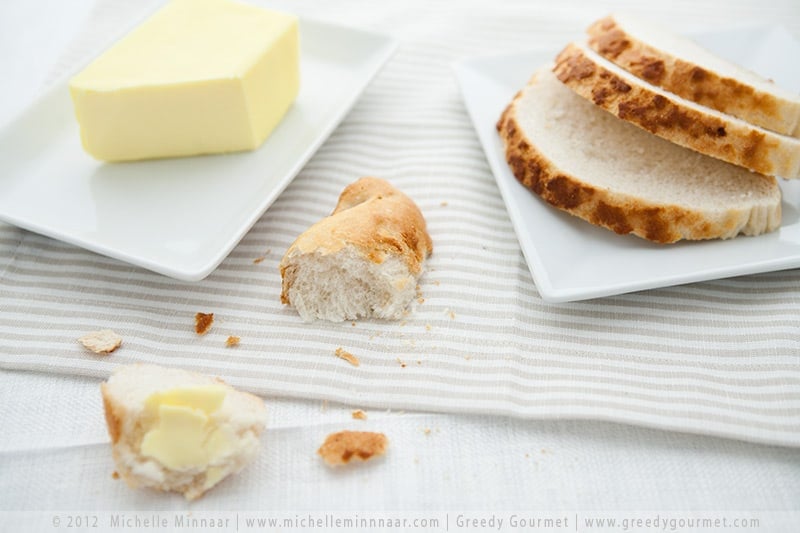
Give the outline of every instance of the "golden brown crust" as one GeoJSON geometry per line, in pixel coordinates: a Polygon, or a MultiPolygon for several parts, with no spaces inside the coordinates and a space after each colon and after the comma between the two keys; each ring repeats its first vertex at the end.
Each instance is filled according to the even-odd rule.
{"type": "Polygon", "coordinates": [[[356,356],[340,347],[335,350],[336,357],[340,358],[346,361],[352,365],[357,367],[360,366],[360,361],[356,356]]]}
{"type": "Polygon", "coordinates": [[[280,265],[280,271],[283,279],[282,302],[288,304],[289,274],[289,259],[297,254],[314,252],[334,253],[349,245],[356,246],[366,258],[376,263],[382,263],[388,255],[400,256],[405,262],[410,272],[416,275],[420,273],[423,261],[432,253],[432,242],[427,232],[424,218],[420,210],[410,198],[384,180],[372,177],[364,177],[347,186],[340,195],[338,203],[331,215],[319,221],[299,236],[287,251],[280,265]]]}
{"type": "Polygon", "coordinates": [[[598,188],[562,171],[534,146],[527,139],[515,116],[515,104],[522,95],[518,94],[505,110],[497,124],[497,130],[506,147],[506,159],[516,179],[551,205],[594,224],[621,234],[633,234],[656,243],[672,243],[682,239],[697,240],[734,237],[739,231],[747,214],[737,212],[728,212],[718,220],[712,220],[701,213],[674,205],[652,204],[628,195],[612,192],[605,188],[598,188]]]}
{"type": "Polygon", "coordinates": [[[558,56],[553,71],[560,80],[578,94],[619,117],[639,127],[677,144],[766,175],[779,175],[786,178],[800,178],[800,155],[794,147],[797,140],[753,128],[746,124],[728,121],[682,104],[679,99],[654,92],[645,85],[630,84],[586,55],[580,47],[570,43],[558,56]]]}
{"type": "Polygon", "coordinates": [[[388,440],[384,434],[372,432],[342,431],[328,435],[322,446],[318,449],[318,453],[329,466],[336,466],[346,464],[353,460],[367,461],[375,457],[383,455],[388,445],[388,440]]]}
{"type": "Polygon", "coordinates": [[[112,444],[116,444],[118,442],[121,432],[121,427],[122,421],[121,417],[116,414],[111,398],[110,394],[107,389],[107,385],[105,382],[101,384],[101,392],[103,400],[104,414],[112,444]]]}
{"type": "Polygon", "coordinates": [[[792,135],[797,121],[797,113],[792,110],[792,104],[772,94],[766,93],[736,79],[725,77],[651,46],[633,36],[611,15],[595,22],[587,29],[589,46],[601,55],[642,79],[689,100],[735,116],[754,124],[787,135],[792,135]]]}
{"type": "Polygon", "coordinates": [[[235,347],[239,345],[241,340],[240,337],[231,335],[227,338],[225,343],[226,347],[235,347]]]}
{"type": "Polygon", "coordinates": [[[195,316],[195,332],[199,335],[203,335],[207,333],[210,329],[213,324],[214,318],[214,313],[206,313],[198,312],[195,316]]]}

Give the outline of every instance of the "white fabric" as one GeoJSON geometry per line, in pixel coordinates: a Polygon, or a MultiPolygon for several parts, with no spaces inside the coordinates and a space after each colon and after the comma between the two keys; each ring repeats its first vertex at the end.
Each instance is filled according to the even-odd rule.
{"type": "Polygon", "coordinates": [[[1,526],[5,511],[42,514],[46,519],[51,511],[110,511],[191,510],[195,512],[226,510],[245,511],[258,509],[290,513],[312,511],[382,511],[415,512],[425,511],[482,512],[538,509],[543,511],[600,512],[646,511],[656,513],[701,511],[728,514],[751,512],[774,527],[764,531],[793,531],[800,516],[800,452],[791,449],[600,422],[566,421],[528,421],[505,417],[433,414],[366,409],[367,421],[352,420],[350,411],[363,406],[355,402],[346,405],[267,398],[268,418],[260,455],[251,467],[192,504],[178,496],[130,489],[110,476],[114,468],[103,418],[97,379],[3,371],[0,375],[0,418],[4,432],[0,442],[0,530],[15,531],[1,526]],[[314,453],[328,433],[345,429],[383,431],[391,441],[386,456],[374,464],[331,472],[314,453]]]}

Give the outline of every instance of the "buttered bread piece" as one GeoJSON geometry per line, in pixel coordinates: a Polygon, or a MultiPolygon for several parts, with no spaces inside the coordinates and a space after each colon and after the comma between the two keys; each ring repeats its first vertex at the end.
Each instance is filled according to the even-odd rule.
{"type": "Polygon", "coordinates": [[[239,471],[256,456],[259,449],[259,437],[264,428],[265,408],[260,398],[234,389],[220,380],[187,371],[150,365],[134,365],[121,368],[101,387],[114,458],[118,473],[132,487],[146,487],[183,493],[187,499],[195,499],[228,476],[239,471]]]}
{"type": "Polygon", "coordinates": [[[70,89],[85,151],[106,162],[230,152],[255,149],[270,135],[297,96],[299,88],[299,43],[297,18],[292,15],[250,6],[227,0],[173,0],[70,80],[70,89]]]}

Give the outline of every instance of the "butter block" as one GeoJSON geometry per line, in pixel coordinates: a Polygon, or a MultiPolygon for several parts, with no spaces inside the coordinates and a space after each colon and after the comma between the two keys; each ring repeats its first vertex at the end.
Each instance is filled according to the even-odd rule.
{"type": "Polygon", "coordinates": [[[282,119],[299,92],[299,40],[297,19],[293,15],[251,6],[228,0],[173,0],[71,79],[69,87],[84,149],[99,160],[120,161],[183,156],[251,150],[261,145],[282,119]]]}

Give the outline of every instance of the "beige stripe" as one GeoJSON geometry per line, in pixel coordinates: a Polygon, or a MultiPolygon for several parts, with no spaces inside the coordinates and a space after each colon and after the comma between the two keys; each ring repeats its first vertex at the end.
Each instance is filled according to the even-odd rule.
{"type": "MultiPolygon", "coordinates": [[[[740,329],[738,335],[733,334],[724,326],[720,327],[721,333],[712,332],[713,320],[703,332],[682,331],[678,340],[674,339],[676,331],[671,327],[657,329],[638,326],[635,331],[613,324],[595,324],[588,321],[569,321],[546,318],[542,315],[529,328],[517,321],[513,326],[504,326],[502,331],[507,340],[518,342],[521,350],[537,345],[544,347],[551,341],[581,346],[593,340],[596,348],[607,345],[619,350],[626,349],[665,353],[672,353],[680,347],[697,352],[741,359],[745,345],[756,349],[761,342],[777,347],[784,344],[788,351],[783,355],[794,358],[798,348],[798,342],[794,318],[786,318],[783,324],[777,317],[756,331],[740,329]],[[717,347],[705,347],[692,341],[716,341],[717,347]],[[616,333],[635,334],[636,339],[620,340],[616,333]],[[563,338],[562,330],[566,327],[571,330],[570,338],[563,338]],[[658,339],[668,337],[672,341],[666,347],[658,339]],[[732,344],[732,349],[723,347],[732,344]]],[[[461,334],[466,339],[494,332],[497,325],[477,323],[481,319],[469,303],[464,308],[426,303],[424,314],[418,310],[420,327],[424,319],[426,324],[446,328],[448,335],[461,334]],[[439,321],[426,315],[430,312],[444,314],[453,309],[462,320],[439,321]],[[463,319],[470,315],[475,316],[476,322],[467,324],[463,319]]],[[[229,318],[246,315],[248,311],[255,313],[263,312],[265,305],[278,309],[277,295],[270,292],[258,293],[258,288],[242,288],[239,295],[223,288],[220,294],[226,294],[230,301],[210,302],[197,297],[185,299],[182,305],[174,309],[184,309],[187,314],[210,308],[218,313],[230,311],[229,318]]],[[[47,297],[41,297],[19,290],[20,303],[6,306],[9,318],[16,313],[21,317],[13,323],[17,328],[27,322],[22,318],[31,313],[46,315],[56,312],[46,307],[33,307],[30,302],[37,300],[47,302],[47,297]]],[[[104,296],[107,304],[108,298],[117,295],[121,301],[137,302],[137,300],[124,291],[112,291],[107,289],[96,294],[104,296]]],[[[82,299],[86,305],[96,305],[89,292],[94,285],[89,283],[82,299]]],[[[51,289],[50,294],[63,291],[66,296],[70,292],[59,287],[40,284],[51,289]]],[[[491,310],[491,306],[484,306],[484,310],[491,310]]],[[[36,327],[35,322],[29,327],[36,327]]]]}

